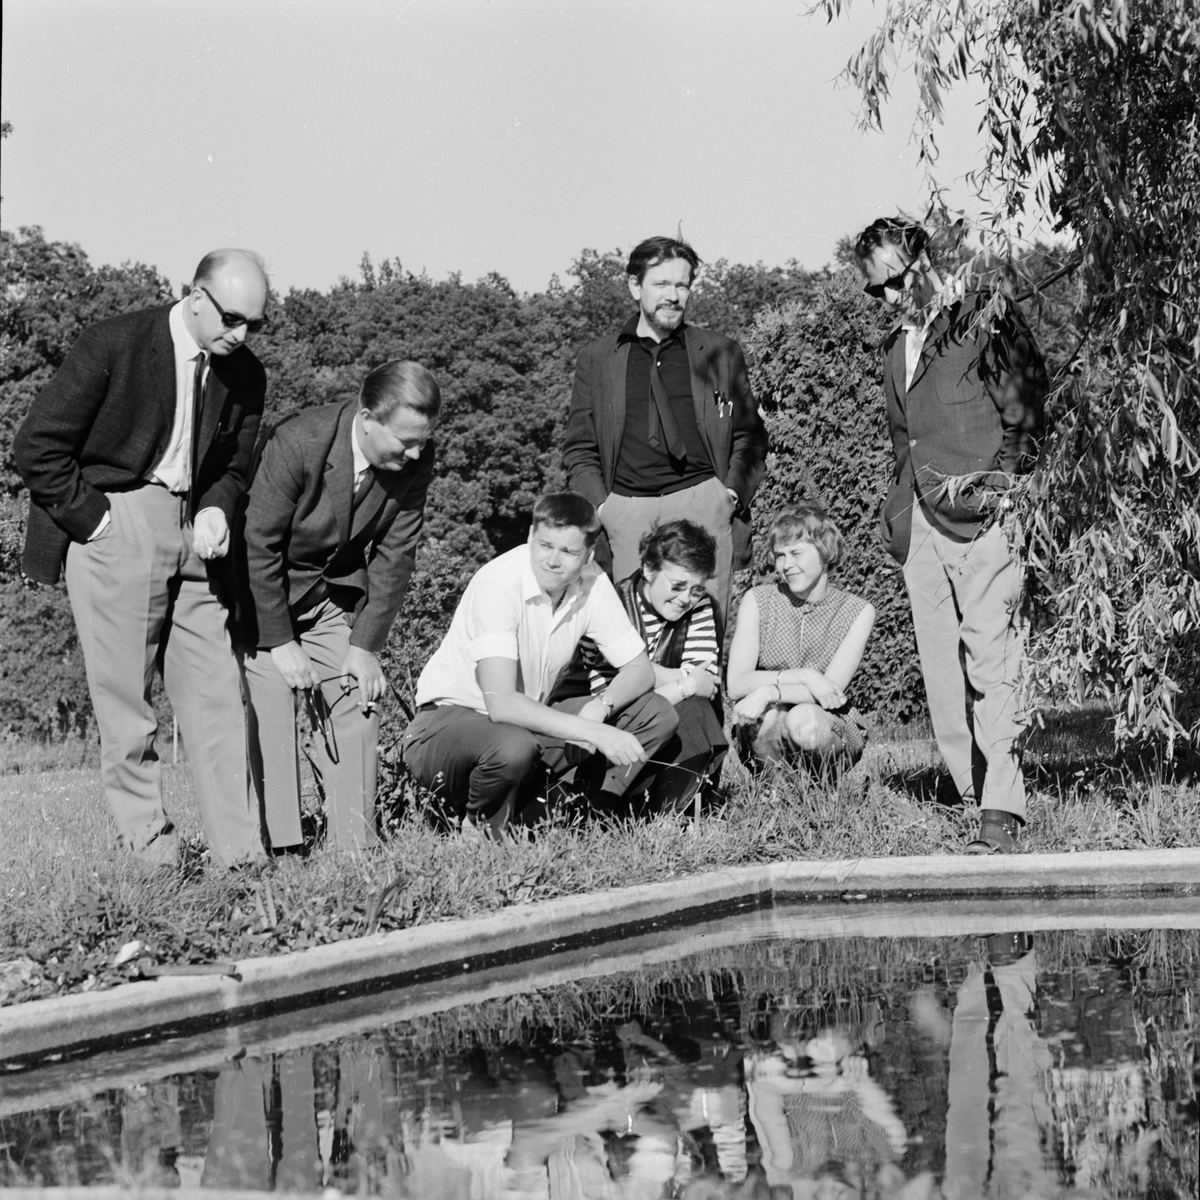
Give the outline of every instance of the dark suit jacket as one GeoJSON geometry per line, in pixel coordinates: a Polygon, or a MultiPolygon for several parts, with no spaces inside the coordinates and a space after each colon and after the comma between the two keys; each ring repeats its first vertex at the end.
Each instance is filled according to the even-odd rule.
{"type": "Polygon", "coordinates": [[[351,430],[359,402],[354,400],[306,410],[279,424],[266,443],[249,492],[244,529],[244,548],[250,598],[242,638],[249,644],[270,649],[296,638],[293,617],[313,606],[314,590],[325,586],[346,610],[353,626],[350,643],[377,654],[382,650],[407,588],[413,565],[434,458],[434,443],[430,439],[417,462],[407,462],[400,471],[374,471],[372,484],[354,508],[354,475],[351,430]]]}
{"type": "MultiPolygon", "coordinates": [[[[768,438],[751,391],[742,350],[735,341],[705,329],[687,325],[685,332],[697,425],[719,479],[739,496],[733,524],[735,570],[750,565],[750,505],[764,469],[768,438]]],[[[570,411],[564,439],[563,460],[570,488],[600,506],[611,492],[626,416],[626,376],[630,345],[618,343],[619,329],[584,347],[578,358],[570,411]]]]}
{"type": "MultiPolygon", "coordinates": [[[[57,582],[69,541],[86,542],[110,507],[105,493],[131,489],[144,483],[165,451],[173,425],[176,399],[174,350],[168,323],[169,305],[125,314],[86,327],[54,376],[36,398],[14,441],[14,456],[32,498],[22,567],[31,578],[48,583],[57,582]]],[[[227,356],[212,356],[204,395],[196,410],[192,461],[198,465],[189,496],[189,516],[206,507],[220,507],[232,527],[238,501],[247,486],[265,393],[265,371],[250,351],[244,347],[227,356]]]]}
{"type": "Polygon", "coordinates": [[[1013,307],[988,331],[977,322],[983,299],[974,295],[940,313],[930,328],[911,387],[906,388],[905,340],[898,325],[883,344],[884,388],[896,464],[880,522],[885,549],[902,565],[907,558],[911,535],[911,514],[917,488],[936,523],[951,533],[970,538],[994,515],[997,498],[1009,484],[1008,476],[1032,471],[1043,426],[1047,378],[1043,359],[1019,313],[1013,307]]]}

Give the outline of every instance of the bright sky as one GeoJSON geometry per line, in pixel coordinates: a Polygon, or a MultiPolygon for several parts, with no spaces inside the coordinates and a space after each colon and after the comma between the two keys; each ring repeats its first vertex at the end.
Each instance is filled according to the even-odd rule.
{"type": "MultiPolygon", "coordinates": [[[[2,115],[13,124],[0,172],[4,228],[40,223],[49,238],[80,243],[94,263],[140,260],[156,266],[178,285],[213,246],[241,245],[264,253],[277,287],[328,287],[342,276],[354,277],[363,251],[439,278],[457,270],[469,281],[496,270],[521,291],[541,290],[585,248],[626,250],[646,235],[682,230],[704,258],[773,265],[794,257],[810,268],[830,262],[838,238],[899,207],[922,212],[921,173],[908,138],[912,93],[899,92],[883,136],[855,129],[856,96],[833,81],[878,14],[863,0],[837,25],[804,15],[808,0],[91,0],[4,0],[2,115]]],[[[952,94],[941,166],[946,180],[971,169],[981,143],[971,99],[952,94]]]]}

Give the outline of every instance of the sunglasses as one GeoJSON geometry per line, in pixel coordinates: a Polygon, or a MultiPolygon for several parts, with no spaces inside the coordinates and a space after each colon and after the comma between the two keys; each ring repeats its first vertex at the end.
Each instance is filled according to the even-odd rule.
{"type": "Polygon", "coordinates": [[[234,329],[241,325],[245,325],[248,334],[258,333],[266,325],[266,317],[250,319],[238,313],[225,310],[206,287],[199,285],[200,290],[204,292],[217,311],[224,326],[228,329],[234,329]]]}
{"type": "Polygon", "coordinates": [[[864,287],[865,293],[875,299],[880,300],[885,299],[885,292],[889,290],[901,293],[905,289],[907,278],[917,263],[918,259],[912,259],[901,272],[878,284],[869,284],[864,287]]]}

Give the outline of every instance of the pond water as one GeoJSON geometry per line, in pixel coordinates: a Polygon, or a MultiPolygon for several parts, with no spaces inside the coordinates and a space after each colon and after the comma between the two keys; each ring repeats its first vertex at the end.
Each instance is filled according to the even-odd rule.
{"type": "Polygon", "coordinates": [[[1186,929],[979,936],[752,941],[654,966],[539,987],[387,1023],[337,1039],[271,1034],[249,1044],[225,1029],[226,1048],[166,1043],[133,1063],[59,1065],[58,1074],[13,1073],[0,1087],[0,1186],[138,1184],[315,1192],[331,1187],[350,1193],[458,1200],[518,1197],[884,1197],[1197,1196],[1200,934],[1186,929]]]}

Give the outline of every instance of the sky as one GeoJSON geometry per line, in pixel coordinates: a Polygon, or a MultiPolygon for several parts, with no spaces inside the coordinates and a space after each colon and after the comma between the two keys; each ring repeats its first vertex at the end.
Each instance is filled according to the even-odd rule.
{"type": "MultiPolygon", "coordinates": [[[[472,281],[494,270],[523,292],[542,290],[587,248],[627,251],[646,235],[682,231],[704,259],[820,267],[832,260],[836,242],[886,212],[924,212],[922,173],[910,135],[913,89],[899,87],[882,135],[857,129],[857,95],[835,79],[879,14],[864,0],[833,25],[807,13],[806,0],[149,0],[4,0],[2,116],[13,124],[0,167],[3,227],[40,225],[50,239],[80,243],[94,263],[146,262],[180,284],[206,250],[227,244],[263,253],[276,288],[328,288],[341,277],[356,277],[363,252],[442,279],[453,271],[472,281]]],[[[982,140],[971,92],[950,95],[939,171],[951,183],[976,164],[982,140]]],[[[969,208],[969,192],[956,183],[950,199],[969,208]]]]}

